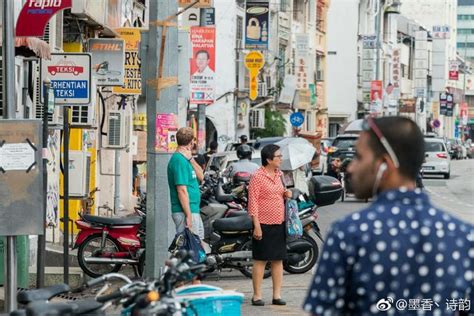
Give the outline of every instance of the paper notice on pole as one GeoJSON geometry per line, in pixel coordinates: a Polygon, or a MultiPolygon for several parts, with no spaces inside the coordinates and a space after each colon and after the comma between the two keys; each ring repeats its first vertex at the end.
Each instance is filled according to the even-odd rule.
{"type": "Polygon", "coordinates": [[[34,164],[35,160],[35,151],[31,145],[27,143],[14,143],[10,144],[4,144],[0,149],[0,166],[4,171],[15,170],[27,170],[34,164]]]}

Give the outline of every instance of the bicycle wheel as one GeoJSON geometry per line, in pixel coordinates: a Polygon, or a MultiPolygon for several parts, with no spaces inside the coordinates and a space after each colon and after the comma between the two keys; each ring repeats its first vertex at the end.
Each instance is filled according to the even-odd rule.
{"type": "Polygon", "coordinates": [[[108,273],[118,272],[121,268],[121,264],[115,263],[87,263],[84,258],[97,257],[103,257],[104,254],[108,254],[116,252],[119,252],[119,246],[117,242],[113,239],[108,236],[106,237],[105,244],[103,248],[101,248],[102,234],[93,234],[86,239],[80,246],[78,250],[78,261],[79,265],[84,272],[91,277],[96,278],[108,273]]]}

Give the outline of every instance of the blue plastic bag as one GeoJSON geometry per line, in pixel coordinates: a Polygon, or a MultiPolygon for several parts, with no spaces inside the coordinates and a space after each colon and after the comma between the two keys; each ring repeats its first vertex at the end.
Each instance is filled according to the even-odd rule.
{"type": "Polygon", "coordinates": [[[173,256],[177,251],[181,250],[192,251],[193,253],[192,260],[197,263],[201,263],[206,261],[206,254],[201,244],[200,238],[196,235],[191,232],[188,228],[185,228],[183,232],[177,233],[175,237],[168,250],[173,256]]]}
{"type": "Polygon", "coordinates": [[[297,238],[301,237],[303,233],[303,229],[301,221],[299,217],[298,208],[298,204],[296,200],[288,199],[285,204],[285,216],[286,224],[287,236],[297,238]]]}

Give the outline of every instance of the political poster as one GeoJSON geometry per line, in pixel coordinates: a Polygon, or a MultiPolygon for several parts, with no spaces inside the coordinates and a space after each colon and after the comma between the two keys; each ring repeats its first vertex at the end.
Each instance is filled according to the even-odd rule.
{"type": "Polygon", "coordinates": [[[92,56],[92,74],[96,80],[98,86],[123,86],[124,82],[125,44],[123,39],[89,39],[89,51],[92,56]]]}
{"type": "Polygon", "coordinates": [[[215,95],[215,27],[192,27],[190,33],[192,48],[192,56],[190,64],[190,94],[190,104],[210,104],[214,103],[215,95]]]}
{"type": "Polygon", "coordinates": [[[245,36],[245,48],[249,49],[268,50],[269,28],[269,4],[268,0],[248,0],[246,6],[246,13],[245,36]]]}
{"type": "Polygon", "coordinates": [[[139,28],[121,28],[115,30],[125,42],[125,58],[124,65],[125,69],[124,84],[122,87],[113,87],[113,93],[117,94],[134,95],[140,95],[142,87],[141,76],[141,61],[139,57],[139,49],[141,37],[139,28]]]}

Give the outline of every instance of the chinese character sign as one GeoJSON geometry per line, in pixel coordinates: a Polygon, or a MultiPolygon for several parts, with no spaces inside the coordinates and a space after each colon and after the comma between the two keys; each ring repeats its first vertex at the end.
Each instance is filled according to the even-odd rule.
{"type": "Polygon", "coordinates": [[[433,39],[449,39],[450,37],[450,27],[447,25],[436,25],[434,26],[433,27],[433,34],[432,32],[433,39]]]}
{"type": "Polygon", "coordinates": [[[393,64],[392,76],[393,92],[394,96],[399,97],[400,93],[401,72],[400,65],[400,49],[395,49],[393,50],[392,59],[392,66],[393,64]]]}
{"type": "Polygon", "coordinates": [[[190,102],[193,104],[213,104],[215,97],[215,27],[192,27],[190,32],[192,47],[192,51],[193,55],[191,59],[190,70],[191,77],[190,80],[190,93],[191,91],[190,102]]]}
{"type": "Polygon", "coordinates": [[[295,56],[296,62],[295,66],[297,81],[297,89],[307,89],[308,87],[310,77],[309,74],[310,57],[309,50],[309,38],[308,34],[296,34],[295,37],[296,41],[296,45],[295,56]]]}

